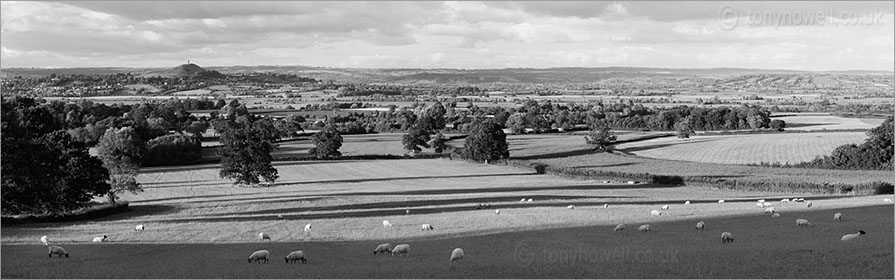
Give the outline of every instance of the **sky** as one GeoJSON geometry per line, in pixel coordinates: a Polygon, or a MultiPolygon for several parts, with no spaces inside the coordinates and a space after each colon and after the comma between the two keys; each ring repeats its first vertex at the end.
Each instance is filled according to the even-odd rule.
{"type": "Polygon", "coordinates": [[[874,70],[895,71],[895,2],[593,2],[432,2],[287,2],[232,1],[222,2],[172,1],[22,2],[0,1],[0,67],[173,67],[189,61],[204,66],[259,65],[296,65],[347,68],[436,68],[469,69],[575,67],[749,68],[822,71],[831,70],[874,70]]]}

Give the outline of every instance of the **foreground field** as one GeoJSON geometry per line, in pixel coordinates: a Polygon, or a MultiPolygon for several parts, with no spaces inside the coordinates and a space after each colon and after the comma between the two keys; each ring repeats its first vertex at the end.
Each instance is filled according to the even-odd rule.
{"type": "Polygon", "coordinates": [[[344,242],[312,242],[209,244],[67,244],[71,258],[47,258],[45,245],[2,245],[2,278],[816,278],[893,278],[893,207],[887,205],[802,212],[787,212],[780,218],[772,218],[759,214],[730,218],[706,218],[706,231],[696,231],[693,226],[697,218],[671,222],[653,221],[651,232],[626,231],[613,232],[611,226],[594,226],[504,233],[454,238],[418,240],[395,238],[380,240],[344,242]],[[371,250],[380,242],[411,243],[411,254],[405,257],[371,255],[371,250]],[[272,251],[272,258],[268,264],[246,263],[246,257],[258,248],[272,251]],[[283,258],[289,251],[301,249],[308,253],[308,264],[285,264],[283,258]],[[863,229],[868,235],[849,243],[839,241],[841,235],[863,229]],[[456,263],[449,263],[450,250],[458,247],[464,248],[467,257],[456,263]],[[731,231],[736,238],[734,243],[722,244],[718,238],[722,231],[731,231]],[[813,227],[797,227],[794,222],[797,217],[813,221],[813,227]],[[834,212],[843,212],[845,219],[835,223],[831,218],[834,212]]]}
{"type": "Polygon", "coordinates": [[[862,143],[867,137],[864,132],[828,132],[822,133],[764,134],[697,136],[686,139],[671,137],[627,143],[616,145],[618,151],[644,157],[708,163],[733,164],[757,164],[762,162],[797,163],[810,161],[818,156],[831,154],[834,149],[841,145],[862,143]]]}

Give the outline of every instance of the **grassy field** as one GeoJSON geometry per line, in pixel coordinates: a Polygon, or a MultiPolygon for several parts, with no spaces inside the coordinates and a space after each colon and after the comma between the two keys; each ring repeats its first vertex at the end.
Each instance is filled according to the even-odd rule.
{"type": "Polygon", "coordinates": [[[781,117],[772,117],[772,119],[779,119],[785,121],[787,130],[805,130],[809,131],[816,130],[857,129],[871,129],[880,125],[885,120],[881,119],[857,118],[847,118],[825,114],[809,113],[796,113],[781,117]]]}
{"type": "MultiPolygon", "coordinates": [[[[550,134],[532,134],[508,135],[507,140],[509,147],[510,156],[514,159],[531,159],[543,157],[552,157],[578,155],[583,154],[590,153],[592,148],[587,145],[584,137],[587,132],[570,132],[572,133],[550,134]]],[[[660,132],[618,131],[613,131],[617,136],[617,140],[622,141],[662,133],[660,132]]],[[[463,140],[459,140],[451,142],[452,146],[463,147],[463,140]]]]}
{"type": "Polygon", "coordinates": [[[644,157],[708,163],[733,164],[757,164],[763,162],[795,163],[811,161],[818,156],[831,154],[836,147],[846,144],[858,144],[863,142],[867,136],[864,132],[827,132],[821,133],[763,134],[708,136],[694,136],[688,139],[680,139],[676,137],[663,138],[620,144],[615,146],[617,151],[644,157]]]}
{"type": "Polygon", "coordinates": [[[758,214],[740,217],[706,219],[706,231],[697,231],[692,227],[697,218],[671,222],[652,221],[652,232],[625,231],[613,232],[611,226],[596,226],[541,230],[438,239],[410,240],[400,238],[347,242],[311,242],[206,244],[66,244],[71,258],[47,258],[45,245],[2,245],[2,278],[11,278],[817,278],[893,278],[893,209],[890,205],[789,213],[777,219],[758,214]],[[409,257],[375,256],[369,253],[380,242],[412,244],[409,257]],[[285,264],[283,258],[289,251],[305,250],[309,259],[307,264],[285,264]],[[247,263],[246,258],[252,251],[268,249],[272,254],[271,263],[247,263]],[[868,234],[858,240],[848,243],[838,241],[841,235],[864,229],[868,234]],[[466,257],[455,263],[448,263],[451,249],[463,247],[466,257]],[[735,243],[722,244],[718,238],[722,230],[734,233],[735,243]],[[795,226],[795,218],[807,218],[814,224],[809,228],[795,226]],[[843,212],[843,222],[832,222],[833,212],[843,212]]]}

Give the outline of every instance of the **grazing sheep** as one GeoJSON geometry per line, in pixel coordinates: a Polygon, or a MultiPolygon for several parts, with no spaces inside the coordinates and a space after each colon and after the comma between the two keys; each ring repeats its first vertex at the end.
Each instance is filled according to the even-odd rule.
{"type": "Polygon", "coordinates": [[[836,221],[841,221],[842,213],[835,213],[834,216],[833,220],[836,221]]]}
{"type": "Polygon", "coordinates": [[[500,209],[496,209],[495,212],[495,213],[499,215],[500,213],[500,209]]]}
{"type": "Polygon", "coordinates": [[[685,201],[684,205],[690,205],[690,201],[688,200],[689,201],[685,201]]]}
{"type": "Polygon", "coordinates": [[[884,201],[884,202],[889,203],[893,203],[893,200],[889,198],[885,198],[884,201]]]}
{"type": "Polygon", "coordinates": [[[608,184],[612,182],[608,180],[604,180],[605,181],[601,181],[603,182],[601,183],[608,184]]]}
{"type": "Polygon", "coordinates": [[[770,216],[773,218],[777,218],[781,216],[779,213],[774,213],[770,216]]]}
{"type": "Polygon", "coordinates": [[[575,206],[574,205],[570,205],[566,207],[571,210],[575,209],[575,206]]]}
{"type": "Polygon", "coordinates": [[[286,263],[300,261],[304,264],[307,262],[304,251],[299,250],[298,251],[294,251],[289,253],[285,258],[286,263]]]}
{"type": "Polygon", "coordinates": [[[377,253],[382,254],[391,254],[393,249],[393,246],[389,243],[384,243],[379,245],[374,249],[373,254],[376,255],[377,253]]]}
{"type": "Polygon", "coordinates": [[[638,229],[640,231],[650,231],[651,229],[650,230],[650,225],[648,224],[643,224],[645,225],[641,225],[638,229]]]}
{"type": "Polygon", "coordinates": [[[248,261],[250,264],[253,260],[259,263],[262,258],[265,262],[265,263],[269,262],[269,258],[270,252],[267,250],[259,250],[254,252],[248,257],[248,261]]]}
{"type": "Polygon", "coordinates": [[[464,251],[460,248],[456,248],[452,251],[450,259],[451,262],[462,259],[464,256],[464,251]]]}
{"type": "Polygon", "coordinates": [[[271,239],[269,235],[265,233],[262,232],[258,234],[259,240],[260,241],[264,241],[265,239],[269,241],[271,241],[271,239]]]}
{"type": "Polygon", "coordinates": [[[772,207],[773,205],[772,203],[768,202],[764,203],[763,203],[762,207],[772,207]]]}
{"type": "Polygon", "coordinates": [[[696,229],[699,230],[704,230],[705,225],[704,221],[700,221],[696,223],[696,229]]]}
{"type": "Polygon", "coordinates": [[[306,232],[310,232],[311,230],[311,224],[306,224],[304,228],[305,233],[306,232]]]}
{"type": "Polygon", "coordinates": [[[422,224],[421,226],[421,230],[425,231],[430,230],[434,230],[434,227],[430,224],[422,224]]]}
{"type": "Polygon", "coordinates": [[[49,246],[48,249],[48,255],[50,258],[54,255],[58,255],[60,258],[64,255],[68,259],[69,255],[67,251],[61,247],[57,246],[49,246]]]}
{"type": "Polygon", "coordinates": [[[732,233],[728,232],[723,232],[721,235],[721,239],[722,243],[733,242],[734,240],[732,233]]]}
{"type": "Polygon", "coordinates": [[[813,205],[811,201],[808,201],[806,205],[807,207],[811,207],[813,205]]]}
{"type": "Polygon", "coordinates": [[[653,217],[657,217],[661,215],[661,212],[657,210],[652,210],[650,213],[651,216],[653,217]]]}
{"type": "Polygon", "coordinates": [[[387,227],[392,227],[392,224],[387,220],[383,220],[382,223],[383,227],[389,228],[387,227]]]}
{"type": "Polygon", "coordinates": [[[805,201],[804,198],[799,198],[798,197],[797,202],[804,202],[805,201]]]}
{"type": "Polygon", "coordinates": [[[526,200],[527,199],[523,198],[519,201],[522,202],[526,202],[526,200]]]}
{"type": "Polygon", "coordinates": [[[108,238],[108,236],[106,235],[102,235],[104,236],[98,237],[93,238],[92,242],[97,243],[101,242],[105,242],[108,238]]]}
{"type": "Polygon", "coordinates": [[[405,212],[406,215],[410,215],[410,209],[406,209],[405,212]]]}
{"type": "Polygon", "coordinates": [[[40,239],[40,240],[44,245],[48,245],[48,237],[46,236],[42,236],[40,239]]]}
{"type": "Polygon", "coordinates": [[[145,230],[145,226],[142,224],[140,224],[135,227],[135,231],[143,231],[145,230]]]}
{"type": "Polygon", "coordinates": [[[725,203],[725,200],[721,199],[723,200],[718,200],[718,203],[721,204],[725,203]]]}
{"type": "Polygon", "coordinates": [[[770,208],[765,208],[764,211],[765,214],[771,214],[775,213],[775,208],[773,207],[768,207],[770,208]]]}
{"type": "Polygon", "coordinates": [[[608,204],[603,204],[605,205],[602,207],[607,208],[610,206],[608,204]]]}
{"type": "Polygon", "coordinates": [[[664,205],[660,208],[663,210],[668,210],[670,208],[669,205],[664,205]]]}
{"type": "Polygon", "coordinates": [[[408,244],[400,244],[396,246],[395,247],[392,251],[392,255],[408,255],[409,253],[410,245],[408,244]]]}
{"type": "Polygon", "coordinates": [[[614,231],[621,231],[625,229],[626,226],[623,222],[622,224],[618,224],[614,229],[614,231]]]}
{"type": "Polygon", "coordinates": [[[283,219],[283,215],[282,214],[278,214],[277,217],[279,219],[283,219]]]}
{"type": "Polygon", "coordinates": [[[765,199],[760,199],[758,200],[757,201],[757,202],[762,203],[766,202],[765,201],[765,199]]]}
{"type": "Polygon", "coordinates": [[[797,226],[811,226],[811,224],[808,220],[804,219],[797,219],[796,222],[797,226]]]}
{"type": "Polygon", "coordinates": [[[861,236],[866,234],[863,230],[859,230],[857,233],[847,234],[842,236],[841,241],[851,241],[856,239],[860,237],[861,236]]]}
{"type": "Polygon", "coordinates": [[[763,207],[763,203],[758,202],[757,201],[756,206],[760,208],[763,207]]]}
{"type": "Polygon", "coordinates": [[[530,203],[534,200],[531,198],[530,198],[526,201],[529,203],[530,203]]]}
{"type": "Polygon", "coordinates": [[[785,199],[781,199],[780,202],[781,203],[788,203],[789,201],[789,199],[783,198],[785,199]]]}

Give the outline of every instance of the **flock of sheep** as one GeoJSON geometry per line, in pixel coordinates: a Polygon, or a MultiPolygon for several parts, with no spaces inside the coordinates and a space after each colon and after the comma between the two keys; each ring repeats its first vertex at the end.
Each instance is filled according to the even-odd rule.
{"type": "MultiPolygon", "coordinates": [[[[372,254],[384,254],[406,256],[410,251],[410,244],[400,244],[394,247],[389,243],[378,244],[372,254]]],[[[40,241],[48,247],[48,254],[51,259],[53,255],[69,257],[69,253],[62,247],[49,244],[48,236],[41,236],[40,241]]],[[[762,199],[756,201],[756,206],[764,209],[764,213],[774,218],[780,217],[773,204],[762,199]]],[[[249,263],[255,262],[259,263],[263,260],[269,263],[270,251],[266,250],[259,250],[252,253],[248,258],[249,263]]],[[[303,263],[307,262],[305,251],[297,250],[291,252],[285,256],[286,263],[301,261],[303,263]]],[[[867,233],[863,229],[857,232],[843,235],[840,241],[854,241],[867,233]]],[[[790,199],[781,199],[779,203],[805,203],[806,207],[812,207],[813,203],[802,198],[794,198],[790,199]]],[[[464,251],[460,248],[456,248],[451,252],[450,263],[464,258],[464,251]]],[[[721,237],[721,243],[733,242],[734,238],[732,232],[722,232],[721,237]]],[[[796,219],[796,226],[812,227],[812,223],[806,219],[796,219]]],[[[106,242],[110,238],[106,235],[93,237],[92,242],[97,243],[106,242]]],[[[272,240],[268,234],[262,232],[257,235],[260,242],[272,240]]],[[[651,226],[643,223],[637,230],[646,232],[651,231],[651,226]]],[[[694,227],[698,230],[704,230],[706,225],[704,221],[698,221],[694,227]]],[[[421,230],[427,231],[435,230],[431,224],[421,224],[421,230]]],[[[650,216],[656,218],[661,216],[662,212],[658,210],[650,210],[650,216]]],[[[626,225],[622,223],[615,226],[614,231],[625,231],[626,225]]],[[[480,204],[474,209],[491,209],[491,204],[480,204]]],[[[838,222],[842,220],[842,213],[834,213],[833,220],[838,222]]],[[[382,220],[382,226],[390,229],[393,225],[388,220],[382,220]]],[[[306,224],[303,231],[309,235],[312,228],[311,224],[306,224]]],[[[142,224],[135,226],[135,231],[145,231],[145,226],[142,224]]],[[[525,203],[531,203],[534,199],[524,198],[519,201],[525,203]]],[[[664,205],[659,208],[664,211],[671,209],[670,205],[664,205]]],[[[573,204],[566,207],[572,211],[576,208],[573,204]]],[[[885,202],[892,203],[892,199],[886,198],[885,202]]],[[[723,204],[726,200],[718,200],[717,203],[723,204]]],[[[496,209],[495,213],[500,215],[500,209],[496,209]]],[[[690,205],[690,201],[686,201],[683,205],[690,205]]],[[[608,208],[609,204],[604,204],[604,208],[608,208]]],[[[409,214],[410,210],[408,208],[405,212],[409,214]]]]}
{"type": "MultiPolygon", "coordinates": [[[[756,207],[764,208],[764,214],[770,214],[771,218],[776,218],[780,217],[772,203],[768,202],[764,199],[759,199],[756,203],[756,207]]],[[[842,236],[841,241],[852,241],[867,233],[862,230],[860,230],[856,233],[847,234],[842,236]]],[[[814,204],[810,201],[806,202],[804,198],[793,198],[791,199],[781,199],[779,203],[788,203],[791,201],[797,203],[805,202],[807,207],[811,208],[814,204]]],[[[731,232],[723,232],[721,235],[721,242],[726,243],[735,241],[731,232]]],[[[796,226],[802,226],[809,227],[813,225],[806,219],[796,219],[796,226]]],[[[661,216],[662,212],[658,210],[650,210],[650,216],[654,218],[661,216]]],[[[651,231],[651,228],[649,224],[643,224],[637,229],[640,231],[651,231]]],[[[705,221],[700,221],[696,223],[696,230],[704,230],[705,226],[705,221]]],[[[623,231],[627,226],[623,223],[617,225],[614,229],[614,231],[623,231]]],[[[833,220],[838,222],[842,220],[842,213],[834,213],[833,220]]],[[[670,210],[670,205],[662,205],[661,210],[670,210]]],[[[883,200],[888,203],[892,203],[891,199],[887,198],[883,200]]],[[[719,205],[725,203],[725,200],[718,200],[719,205]]],[[[567,209],[574,209],[574,205],[569,205],[567,209]]],[[[690,201],[686,201],[683,205],[690,205],[690,201]]],[[[604,207],[608,207],[608,205],[604,205],[604,207]]]]}

